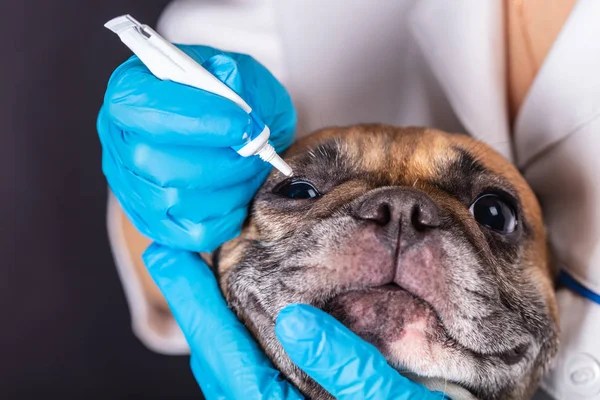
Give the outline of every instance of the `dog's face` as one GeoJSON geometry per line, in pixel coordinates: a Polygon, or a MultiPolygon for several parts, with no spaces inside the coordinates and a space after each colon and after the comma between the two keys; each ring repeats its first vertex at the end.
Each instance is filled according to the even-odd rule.
{"type": "Polygon", "coordinates": [[[252,213],[240,237],[222,247],[218,261],[218,271],[223,291],[236,313],[249,327],[277,367],[304,392],[314,398],[328,398],[325,392],[291,363],[274,335],[274,322],[281,308],[292,303],[307,303],[327,311],[381,351],[391,365],[434,389],[441,383],[483,399],[521,399],[530,396],[557,348],[557,320],[553,283],[540,209],[535,197],[515,167],[485,145],[467,137],[418,128],[398,128],[376,125],[321,130],[296,144],[285,156],[296,174],[292,179],[274,172],[256,196],[252,213]]]}

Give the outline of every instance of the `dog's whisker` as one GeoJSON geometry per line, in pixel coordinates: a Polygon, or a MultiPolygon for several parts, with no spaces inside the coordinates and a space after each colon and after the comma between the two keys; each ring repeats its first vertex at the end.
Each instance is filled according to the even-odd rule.
{"type": "Polygon", "coordinates": [[[448,379],[444,379],[444,388],[441,392],[443,396],[446,396],[447,394],[448,383],[448,379]]]}

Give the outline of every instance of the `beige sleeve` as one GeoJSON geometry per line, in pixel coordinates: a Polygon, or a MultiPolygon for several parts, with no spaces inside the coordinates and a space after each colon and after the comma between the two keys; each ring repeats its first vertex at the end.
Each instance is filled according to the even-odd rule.
{"type": "Polygon", "coordinates": [[[150,349],[159,353],[176,355],[190,353],[184,337],[169,310],[168,305],[147,271],[142,259],[142,254],[151,242],[150,240],[139,233],[126,216],[114,195],[109,193],[107,212],[107,223],[110,243],[118,273],[122,283],[132,320],[132,327],[135,335],[150,349]]]}
{"type": "Polygon", "coordinates": [[[553,45],[577,0],[548,1],[544,0],[505,0],[506,12],[507,49],[508,99],[511,120],[515,119],[522,104],[540,68],[553,45]]]}

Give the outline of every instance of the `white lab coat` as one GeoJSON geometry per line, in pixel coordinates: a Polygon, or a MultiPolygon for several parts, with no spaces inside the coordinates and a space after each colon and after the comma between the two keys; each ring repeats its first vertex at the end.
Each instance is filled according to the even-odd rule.
{"type": "MultiPolygon", "coordinates": [[[[172,1],[164,12],[157,28],[167,39],[179,43],[205,44],[227,50],[250,54],[269,68],[289,89],[299,113],[299,135],[324,126],[370,122],[429,126],[448,131],[466,131],[491,145],[518,165],[541,200],[552,243],[561,266],[587,288],[600,294],[600,79],[600,0],[579,0],[545,61],[520,109],[514,129],[510,129],[504,54],[503,6],[501,1],[377,0],[323,0],[188,1],[172,1]]],[[[600,305],[568,290],[560,290],[558,296],[561,319],[561,349],[556,366],[542,385],[556,400],[600,399],[600,305]]],[[[174,354],[188,352],[185,342],[175,323],[166,324],[159,333],[147,322],[149,310],[130,266],[118,227],[110,221],[116,203],[111,197],[109,211],[109,228],[112,244],[129,302],[137,336],[155,351],[174,354]]]]}

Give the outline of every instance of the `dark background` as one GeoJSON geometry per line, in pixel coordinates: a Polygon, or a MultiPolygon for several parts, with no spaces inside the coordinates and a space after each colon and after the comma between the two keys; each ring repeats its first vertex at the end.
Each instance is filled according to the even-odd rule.
{"type": "Polygon", "coordinates": [[[61,398],[65,399],[172,398],[202,398],[189,369],[187,357],[162,356],[150,352],[132,334],[128,310],[109,247],[105,225],[106,183],[101,172],[101,150],[95,129],[95,120],[110,72],[130,55],[129,50],[102,25],[112,17],[128,13],[153,26],[167,1],[119,0],[88,1],[84,0],[0,0],[0,204],[0,332],[0,399],[61,398]]]}

